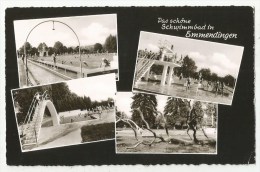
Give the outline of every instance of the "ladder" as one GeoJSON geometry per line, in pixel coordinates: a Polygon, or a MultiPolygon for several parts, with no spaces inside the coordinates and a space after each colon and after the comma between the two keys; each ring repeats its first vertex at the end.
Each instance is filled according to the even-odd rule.
{"type": "Polygon", "coordinates": [[[21,137],[22,146],[26,146],[37,145],[38,141],[39,132],[41,127],[42,120],[44,113],[40,113],[42,108],[43,102],[47,97],[47,91],[45,91],[42,96],[42,99],[38,102],[37,103],[36,96],[38,94],[35,94],[32,101],[30,106],[26,117],[24,122],[22,126],[22,139],[21,137]]]}
{"type": "Polygon", "coordinates": [[[135,78],[135,82],[138,82],[150,68],[155,62],[154,59],[155,59],[155,55],[152,56],[152,57],[148,59],[149,58],[142,58],[137,61],[136,70],[135,78]]]}

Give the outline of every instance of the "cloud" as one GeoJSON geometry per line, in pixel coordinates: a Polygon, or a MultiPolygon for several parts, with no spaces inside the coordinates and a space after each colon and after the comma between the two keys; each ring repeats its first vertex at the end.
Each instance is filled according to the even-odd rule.
{"type": "Polygon", "coordinates": [[[154,52],[158,52],[159,50],[158,46],[153,44],[148,44],[147,48],[148,47],[147,49],[153,51],[154,52]]]}
{"type": "Polygon", "coordinates": [[[239,68],[240,67],[233,62],[224,54],[216,52],[214,52],[210,55],[206,56],[198,52],[190,52],[188,55],[195,61],[199,71],[202,68],[208,68],[212,71],[211,72],[217,73],[220,76],[224,76],[228,74],[230,74],[234,76],[236,76],[239,68]]]}
{"type": "Polygon", "coordinates": [[[187,55],[192,58],[196,61],[200,61],[198,62],[203,61],[207,60],[206,57],[198,52],[191,52],[187,55]]]}
{"type": "Polygon", "coordinates": [[[106,41],[105,40],[109,34],[115,35],[116,33],[116,29],[110,29],[106,27],[99,23],[92,23],[87,27],[82,29],[81,35],[82,37],[80,38],[82,43],[82,45],[92,45],[96,43],[100,43],[102,44],[106,41]]]}

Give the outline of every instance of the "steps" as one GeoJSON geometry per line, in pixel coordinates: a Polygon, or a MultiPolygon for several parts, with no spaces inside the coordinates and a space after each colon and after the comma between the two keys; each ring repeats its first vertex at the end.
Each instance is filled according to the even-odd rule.
{"type": "Polygon", "coordinates": [[[28,123],[23,126],[23,131],[22,129],[23,136],[21,140],[23,146],[28,145],[36,145],[37,143],[39,132],[39,131],[41,127],[41,123],[43,115],[40,111],[41,110],[42,102],[38,103],[40,104],[35,104],[34,106],[35,110],[33,114],[30,115],[34,115],[33,116],[32,120],[28,119],[29,120],[28,123]]]}
{"type": "Polygon", "coordinates": [[[151,67],[155,62],[154,60],[155,56],[154,54],[152,57],[148,58],[146,58],[146,56],[143,58],[138,59],[136,66],[135,82],[138,82],[151,67]]]}
{"type": "Polygon", "coordinates": [[[151,61],[147,60],[147,64],[146,62],[144,66],[142,66],[142,68],[138,71],[137,71],[135,79],[135,82],[138,82],[150,68],[154,63],[154,61],[151,61]]]}

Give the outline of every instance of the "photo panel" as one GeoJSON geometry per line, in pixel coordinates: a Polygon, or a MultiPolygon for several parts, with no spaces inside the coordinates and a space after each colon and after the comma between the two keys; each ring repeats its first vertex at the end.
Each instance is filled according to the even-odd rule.
{"type": "Polygon", "coordinates": [[[115,73],[86,78],[77,79],[65,82],[60,82],[52,84],[19,89],[15,89],[11,91],[12,95],[19,138],[22,152],[53,148],[108,140],[114,139],[115,135],[115,113],[114,102],[116,90],[115,73]],[[106,89],[102,86],[106,84],[106,89]]]}
{"type": "Polygon", "coordinates": [[[123,153],[126,154],[130,153],[141,154],[217,154],[217,133],[218,105],[213,103],[208,103],[194,100],[169,97],[161,95],[154,95],[141,93],[123,92],[117,92],[116,99],[116,152],[119,154],[123,153]]]}
{"type": "Polygon", "coordinates": [[[220,43],[199,40],[154,33],[141,31],[139,41],[135,71],[135,76],[133,82],[133,92],[140,92],[192,99],[208,102],[230,105],[232,104],[233,96],[235,89],[244,47],[220,43]]]}
{"type": "Polygon", "coordinates": [[[47,84],[79,78],[95,76],[110,73],[116,73],[116,79],[119,79],[118,63],[117,28],[117,14],[103,14],[101,15],[75,16],[71,17],[47,18],[23,20],[14,20],[14,29],[17,57],[18,71],[20,87],[26,87],[47,84]]]}

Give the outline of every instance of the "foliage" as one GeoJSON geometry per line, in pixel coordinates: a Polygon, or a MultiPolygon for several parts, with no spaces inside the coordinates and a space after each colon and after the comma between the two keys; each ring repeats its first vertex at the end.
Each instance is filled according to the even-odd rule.
{"type": "MultiPolygon", "coordinates": [[[[26,42],[25,45],[26,50],[26,54],[31,54],[32,45],[28,42],[26,42]]],[[[20,54],[24,54],[24,44],[21,48],[20,46],[19,53],[20,54]]]]}
{"type": "Polygon", "coordinates": [[[34,56],[34,55],[38,55],[38,51],[37,48],[33,47],[32,48],[30,54],[34,56]]]}
{"type": "Polygon", "coordinates": [[[157,75],[161,75],[163,71],[163,66],[161,65],[152,65],[151,69],[149,70],[152,72],[157,75]]]}
{"type": "Polygon", "coordinates": [[[214,81],[218,81],[219,79],[218,75],[216,73],[212,73],[211,76],[211,80],[214,81]]]}
{"type": "Polygon", "coordinates": [[[197,68],[197,67],[194,60],[187,55],[183,58],[183,65],[181,66],[181,70],[183,74],[184,77],[188,77],[191,76],[196,72],[197,68]]]}
{"type": "Polygon", "coordinates": [[[203,68],[199,70],[199,73],[201,73],[203,79],[208,80],[208,81],[211,80],[211,70],[208,68],[203,68]]]}
{"type": "Polygon", "coordinates": [[[103,48],[102,44],[98,43],[94,44],[94,52],[99,53],[101,52],[103,48]]]}
{"type": "Polygon", "coordinates": [[[47,49],[48,51],[48,45],[47,47],[46,43],[42,42],[44,43],[40,43],[37,48],[39,52],[40,51],[43,51],[44,46],[46,51],[47,49]]]}
{"type": "Polygon", "coordinates": [[[49,47],[48,50],[48,54],[51,55],[55,52],[53,47],[49,47]]]}
{"type": "Polygon", "coordinates": [[[177,123],[184,125],[186,120],[186,118],[189,112],[189,102],[186,100],[181,99],[179,98],[175,98],[169,97],[167,100],[166,105],[164,108],[164,115],[166,116],[168,124],[173,127],[177,123]]]}
{"type": "Polygon", "coordinates": [[[216,127],[217,121],[217,106],[216,104],[208,103],[207,104],[205,111],[209,118],[210,116],[211,120],[211,126],[216,127]]]}
{"type": "Polygon", "coordinates": [[[73,53],[73,48],[72,47],[68,47],[67,50],[67,51],[69,54],[73,53]]]}
{"type": "Polygon", "coordinates": [[[235,80],[236,81],[234,77],[230,75],[226,75],[223,79],[224,83],[230,87],[234,88],[235,84],[235,80]]]}
{"type": "Polygon", "coordinates": [[[143,123],[138,111],[134,110],[136,108],[140,108],[144,116],[144,118],[148,123],[151,128],[153,128],[155,124],[155,116],[153,115],[153,111],[152,109],[156,110],[157,108],[157,100],[155,95],[143,94],[136,94],[132,97],[133,101],[131,105],[131,109],[133,110],[132,119],[137,125],[142,126],[143,124],[143,123]]]}
{"type": "Polygon", "coordinates": [[[114,53],[117,52],[117,45],[116,36],[109,35],[106,39],[104,45],[104,49],[110,53],[114,53]]]}
{"type": "Polygon", "coordinates": [[[193,106],[193,107],[195,110],[197,116],[199,116],[203,117],[204,113],[202,107],[202,103],[199,101],[194,101],[193,106]]]}
{"type": "Polygon", "coordinates": [[[62,54],[63,52],[63,44],[59,41],[55,42],[55,43],[53,47],[54,48],[54,52],[58,54],[62,54]]]}
{"type": "Polygon", "coordinates": [[[113,121],[112,123],[108,123],[92,125],[88,125],[84,126],[81,128],[81,132],[82,142],[98,141],[99,140],[111,139],[115,137],[115,124],[113,121]]]}
{"type": "MultiPolygon", "coordinates": [[[[116,111],[116,116],[124,119],[128,118],[126,114],[125,113],[120,111],[116,111]]],[[[126,123],[122,122],[124,121],[120,121],[116,123],[116,127],[119,128],[124,128],[122,127],[127,126],[126,123]]]]}
{"type": "Polygon", "coordinates": [[[15,114],[17,115],[17,119],[18,123],[19,124],[24,121],[25,118],[28,110],[30,106],[31,102],[33,98],[37,91],[38,92],[43,92],[43,91],[46,87],[44,86],[42,87],[31,87],[30,89],[14,90],[12,91],[14,103],[15,103],[15,107],[19,107],[19,113],[15,114]]]}

